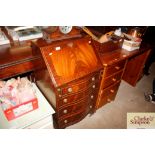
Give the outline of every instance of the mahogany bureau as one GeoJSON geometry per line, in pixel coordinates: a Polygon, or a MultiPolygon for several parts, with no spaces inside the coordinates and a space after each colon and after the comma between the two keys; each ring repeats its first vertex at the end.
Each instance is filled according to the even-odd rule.
{"type": "Polygon", "coordinates": [[[50,44],[44,43],[46,42],[41,39],[32,44],[34,55],[38,55],[38,54],[42,55],[43,60],[41,60],[45,62],[45,66],[41,69],[35,72],[36,82],[39,87],[50,102],[54,109],[55,109],[56,113],[53,117],[54,118],[55,128],[64,128],[77,122],[81,121],[89,112],[90,114],[94,113],[97,98],[100,84],[101,81],[100,74],[103,68],[102,64],[97,53],[93,49],[90,38],[79,38],[77,39],[72,39],[61,41],[57,41],[50,44]]]}

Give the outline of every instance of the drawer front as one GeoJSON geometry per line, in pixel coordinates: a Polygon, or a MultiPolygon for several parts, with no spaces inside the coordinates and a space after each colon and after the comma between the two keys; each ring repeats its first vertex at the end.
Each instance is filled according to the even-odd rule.
{"type": "Polygon", "coordinates": [[[105,78],[117,72],[122,70],[124,68],[125,64],[126,61],[124,60],[119,62],[118,62],[113,65],[109,66],[105,68],[106,70],[105,71],[104,78],[105,78]]]}
{"type": "Polygon", "coordinates": [[[60,109],[58,114],[59,116],[59,118],[68,116],[83,110],[86,109],[87,105],[88,105],[88,101],[85,99],[86,100],[82,100],[80,101],[67,106],[60,109]]]}
{"type": "Polygon", "coordinates": [[[121,82],[119,82],[115,83],[115,84],[111,86],[106,88],[107,89],[102,89],[101,92],[101,98],[104,98],[106,96],[117,93],[120,83],[121,82]]]}
{"type": "Polygon", "coordinates": [[[119,82],[115,84],[103,90],[102,90],[99,103],[97,106],[97,109],[108,103],[109,103],[115,99],[117,93],[120,83],[121,82],[119,82]]]}
{"type": "Polygon", "coordinates": [[[69,115],[73,113],[75,113],[82,110],[83,109],[87,109],[88,111],[92,111],[95,105],[96,100],[97,96],[97,95],[96,91],[89,93],[84,99],[77,101],[77,100],[73,103],[72,101],[72,104],[69,104],[60,108],[59,113],[59,117],[63,117],[69,115]]]}
{"type": "Polygon", "coordinates": [[[107,78],[103,79],[102,88],[102,89],[106,88],[111,85],[121,80],[122,75],[123,71],[120,71],[120,72],[111,76],[107,78]]]}
{"type": "Polygon", "coordinates": [[[10,66],[9,66],[5,68],[0,69],[0,79],[8,78],[14,76],[28,72],[34,70],[43,64],[40,64],[40,60],[36,59],[38,60],[36,60],[25,62],[18,64],[10,66]]]}
{"type": "Polygon", "coordinates": [[[59,96],[63,96],[68,95],[74,93],[76,93],[80,91],[85,90],[91,87],[95,88],[97,85],[99,81],[99,73],[97,73],[90,76],[91,77],[86,77],[77,81],[67,84],[67,85],[60,88],[57,88],[57,92],[59,96]]]}
{"type": "Polygon", "coordinates": [[[68,117],[62,119],[58,121],[60,122],[57,124],[59,124],[59,128],[64,128],[78,122],[83,119],[86,115],[85,111],[80,111],[80,112],[68,117]]]}
{"type": "Polygon", "coordinates": [[[68,126],[72,123],[73,118],[72,117],[69,117],[62,119],[58,121],[58,124],[59,128],[64,128],[68,126]]]}
{"type": "Polygon", "coordinates": [[[107,96],[102,96],[99,104],[97,108],[97,109],[108,103],[109,103],[115,99],[117,92],[116,92],[112,94],[110,94],[107,96]]]}
{"type": "Polygon", "coordinates": [[[89,89],[84,91],[77,94],[72,94],[65,97],[59,97],[58,102],[59,107],[61,107],[65,106],[69,104],[78,102],[82,100],[86,100],[87,103],[89,100],[94,100],[96,97],[98,93],[98,88],[94,89],[95,88],[91,88],[89,89]]]}
{"type": "Polygon", "coordinates": [[[67,105],[70,104],[78,102],[81,100],[83,100],[87,98],[88,98],[90,92],[88,91],[90,90],[86,90],[86,91],[81,92],[77,94],[72,94],[62,98],[63,97],[59,98],[58,103],[59,108],[67,105]]]}

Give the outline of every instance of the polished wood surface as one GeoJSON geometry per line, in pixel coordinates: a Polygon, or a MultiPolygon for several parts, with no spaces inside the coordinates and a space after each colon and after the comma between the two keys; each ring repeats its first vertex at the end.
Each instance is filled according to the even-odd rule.
{"type": "Polygon", "coordinates": [[[145,52],[140,54],[133,58],[129,59],[128,60],[127,67],[126,65],[125,71],[123,75],[123,80],[124,80],[133,86],[137,85],[136,84],[143,74],[143,71],[145,63],[149,55],[150,51],[151,50],[149,50],[145,52]]]}
{"type": "Polygon", "coordinates": [[[135,86],[138,81],[142,75],[144,65],[149,54],[150,48],[149,46],[145,46],[139,49],[132,51],[128,51],[121,48],[114,43],[111,42],[110,44],[113,44],[111,48],[107,48],[107,45],[102,45],[102,49],[99,49],[99,56],[101,60],[104,67],[102,77],[102,79],[99,92],[98,97],[96,104],[96,109],[97,109],[110,102],[115,99],[119,85],[119,83],[113,92],[113,89],[112,92],[114,93],[110,93],[108,90],[109,93],[103,93],[107,88],[108,87],[112,87],[117,83],[119,82],[120,83],[122,79],[124,80],[133,86],[135,86]],[[108,49],[108,52],[106,52],[106,49],[108,49]]]}
{"type": "Polygon", "coordinates": [[[111,85],[105,89],[103,89],[101,90],[100,99],[98,104],[96,108],[98,109],[105,105],[105,104],[109,103],[115,99],[117,92],[120,84],[120,80],[119,82],[117,82],[112,85],[111,85]]]}
{"type": "Polygon", "coordinates": [[[35,56],[32,54],[32,50],[30,46],[24,46],[14,47],[14,48],[7,44],[8,45],[1,45],[0,48],[0,79],[3,79],[11,77],[25,73],[32,71],[33,71],[39,67],[41,65],[43,65],[40,62],[41,57],[39,56],[35,56]]]}
{"type": "Polygon", "coordinates": [[[103,65],[106,66],[108,66],[120,61],[121,60],[125,60],[136,57],[136,56],[140,55],[145,52],[149,50],[150,48],[150,46],[146,45],[145,45],[139,49],[131,51],[128,51],[124,49],[120,48],[113,50],[109,50],[109,52],[105,53],[107,52],[103,53],[105,52],[99,52],[99,55],[103,65]]]}
{"type": "Polygon", "coordinates": [[[26,46],[22,45],[17,47],[12,47],[9,45],[4,45],[0,46],[0,79],[4,79],[30,72],[34,72],[36,83],[42,81],[45,83],[44,87],[40,88],[45,96],[50,96],[49,101],[57,113],[53,116],[57,128],[64,128],[77,122],[83,119],[88,113],[93,114],[98,109],[104,105],[114,100],[121,81],[122,79],[135,86],[142,74],[143,68],[150,51],[148,46],[144,46],[139,50],[130,51],[130,52],[120,48],[120,43],[114,42],[110,42],[100,45],[95,45],[89,37],[84,38],[74,38],[61,41],[55,41],[49,44],[44,39],[38,39],[37,41],[33,41],[32,46],[26,46]]]}
{"type": "Polygon", "coordinates": [[[114,51],[118,49],[121,49],[122,43],[123,42],[117,42],[119,41],[113,42],[115,41],[109,41],[104,43],[100,43],[92,39],[92,44],[95,50],[99,52],[100,53],[104,53],[102,54],[107,53],[114,51]]]}
{"type": "Polygon", "coordinates": [[[81,29],[74,26],[73,26],[71,31],[69,33],[65,34],[64,34],[59,30],[59,26],[52,26],[43,30],[43,36],[45,37],[42,37],[50,42],[51,40],[51,42],[61,40],[67,39],[74,38],[82,37],[81,30],[81,29]]]}
{"type": "Polygon", "coordinates": [[[101,64],[100,60],[94,51],[91,45],[91,41],[90,40],[86,38],[87,39],[81,39],[65,41],[61,43],[57,44],[48,45],[40,48],[41,50],[42,55],[48,69],[49,70],[53,70],[49,72],[49,73],[51,77],[53,84],[57,87],[65,83],[67,83],[77,79],[93,72],[102,68],[102,64],[101,64]]]}
{"type": "MultiPolygon", "coordinates": [[[[99,88],[101,80],[101,71],[103,67],[98,55],[94,50],[91,44],[91,38],[81,38],[79,39],[74,39],[61,41],[50,44],[44,42],[40,40],[32,45],[34,51],[34,55],[42,55],[42,58],[45,63],[46,67],[48,71],[48,76],[50,77],[52,85],[50,85],[50,94],[49,98],[52,107],[54,100],[50,99],[53,93],[56,99],[54,105],[56,113],[53,117],[54,117],[55,127],[58,128],[64,128],[79,121],[85,117],[88,113],[92,114],[95,110],[96,102],[98,95],[99,88]]],[[[50,78],[45,77],[44,73],[43,68],[36,71],[35,70],[36,80],[40,81],[44,81],[48,86],[50,82],[46,80],[50,78]]],[[[39,88],[43,91],[43,94],[46,94],[47,89],[43,88],[39,88]]]]}
{"type": "Polygon", "coordinates": [[[120,60],[119,62],[115,62],[115,63],[109,66],[107,66],[104,74],[104,78],[111,76],[109,75],[113,75],[113,74],[118,72],[124,69],[124,66],[126,62],[126,60],[120,60]]]}
{"type": "Polygon", "coordinates": [[[104,68],[102,76],[102,80],[100,86],[99,92],[98,94],[98,98],[96,104],[96,109],[98,109],[107,103],[108,103],[114,100],[117,93],[117,91],[119,87],[122,77],[125,67],[127,61],[126,60],[122,60],[117,62],[112,64],[113,65],[108,65],[104,66],[104,68]]]}
{"type": "Polygon", "coordinates": [[[108,77],[105,77],[103,82],[103,86],[102,89],[103,89],[111,85],[115,82],[117,82],[121,80],[123,72],[123,70],[120,71],[115,73],[108,77]]]}

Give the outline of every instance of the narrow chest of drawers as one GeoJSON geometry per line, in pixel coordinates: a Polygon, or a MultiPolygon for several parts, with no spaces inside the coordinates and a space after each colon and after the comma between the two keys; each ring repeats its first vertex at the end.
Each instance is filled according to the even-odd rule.
{"type": "Polygon", "coordinates": [[[104,66],[104,70],[102,74],[102,79],[101,83],[98,97],[96,107],[96,109],[98,109],[107,103],[108,103],[114,100],[115,98],[120,84],[124,70],[126,62],[126,60],[121,60],[119,61],[115,62],[117,63],[113,63],[110,65],[106,65],[104,66]]]}

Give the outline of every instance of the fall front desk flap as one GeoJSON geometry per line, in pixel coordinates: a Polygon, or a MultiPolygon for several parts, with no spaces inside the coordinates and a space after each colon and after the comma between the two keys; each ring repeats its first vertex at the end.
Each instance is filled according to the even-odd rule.
{"type": "Polygon", "coordinates": [[[83,39],[70,40],[41,47],[41,52],[43,56],[45,62],[52,81],[55,87],[57,87],[82,77],[95,71],[97,71],[102,68],[102,65],[98,56],[92,47],[90,39],[86,38],[81,38],[83,39]]]}

